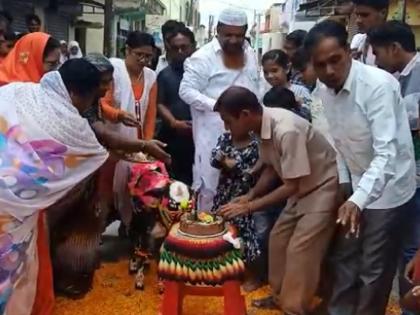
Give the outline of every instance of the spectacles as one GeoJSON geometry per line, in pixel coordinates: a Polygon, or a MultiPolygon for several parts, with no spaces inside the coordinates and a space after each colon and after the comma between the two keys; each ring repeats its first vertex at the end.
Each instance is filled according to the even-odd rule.
{"type": "Polygon", "coordinates": [[[144,60],[149,60],[153,59],[153,54],[150,54],[142,52],[131,51],[131,54],[137,58],[137,59],[144,60]]]}

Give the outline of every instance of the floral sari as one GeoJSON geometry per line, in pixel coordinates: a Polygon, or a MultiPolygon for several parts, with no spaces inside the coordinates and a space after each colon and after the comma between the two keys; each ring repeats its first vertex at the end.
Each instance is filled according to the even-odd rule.
{"type": "Polygon", "coordinates": [[[0,298],[0,314],[13,315],[31,315],[37,291],[37,283],[39,255],[36,244],[39,231],[37,222],[39,212],[57,201],[79,182],[88,176],[104,163],[107,157],[107,152],[98,142],[87,121],[80,116],[77,110],[71,103],[70,97],[58,72],[52,72],[45,75],[40,84],[28,83],[12,83],[0,89],[0,298]]]}

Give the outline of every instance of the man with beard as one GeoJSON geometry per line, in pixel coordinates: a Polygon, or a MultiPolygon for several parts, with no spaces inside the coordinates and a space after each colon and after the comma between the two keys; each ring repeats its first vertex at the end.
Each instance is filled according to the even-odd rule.
{"type": "Polygon", "coordinates": [[[191,108],[193,130],[195,149],[195,158],[193,172],[193,188],[201,187],[199,205],[200,209],[211,210],[219,178],[219,171],[210,165],[211,151],[216,146],[218,137],[224,132],[224,126],[219,114],[214,111],[214,106],[219,96],[228,88],[235,85],[247,88],[258,95],[259,83],[258,65],[256,55],[245,38],[248,26],[246,12],[231,8],[221,11],[217,27],[217,37],[199,50],[185,62],[185,72],[180,88],[180,96],[191,108]]]}
{"type": "Polygon", "coordinates": [[[194,159],[194,145],[192,135],[191,115],[189,106],[179,97],[179,88],[184,72],[184,61],[191,56],[195,49],[196,45],[194,34],[188,28],[181,26],[173,31],[167,38],[168,43],[167,52],[170,61],[169,66],[162,70],[158,77],[158,112],[162,119],[162,127],[159,134],[159,138],[167,144],[167,151],[172,155],[172,164],[171,169],[172,175],[175,179],[190,185],[192,184],[192,167],[194,159]]]}

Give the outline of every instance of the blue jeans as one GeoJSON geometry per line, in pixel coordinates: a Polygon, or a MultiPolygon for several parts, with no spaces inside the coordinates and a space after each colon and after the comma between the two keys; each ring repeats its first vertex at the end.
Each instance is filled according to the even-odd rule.
{"type": "MultiPolygon", "coordinates": [[[[420,245],[420,187],[416,191],[413,201],[408,214],[409,219],[406,227],[405,232],[402,248],[402,254],[399,266],[399,293],[402,298],[410,289],[411,291],[412,286],[405,278],[404,274],[406,265],[413,259],[420,245]]],[[[418,313],[414,313],[406,311],[402,311],[402,315],[418,315],[418,313]]]]}
{"type": "Polygon", "coordinates": [[[253,216],[255,226],[256,236],[260,247],[261,253],[260,257],[250,267],[251,271],[256,275],[258,280],[265,282],[268,280],[268,245],[270,233],[280,214],[284,207],[284,205],[278,205],[280,206],[272,207],[264,211],[254,213],[253,216]]]}

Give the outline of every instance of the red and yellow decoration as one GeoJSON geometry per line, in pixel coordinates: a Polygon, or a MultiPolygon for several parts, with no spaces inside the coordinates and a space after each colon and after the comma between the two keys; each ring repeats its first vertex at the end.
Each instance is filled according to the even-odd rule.
{"type": "Polygon", "coordinates": [[[167,238],[162,246],[158,271],[161,278],[165,280],[178,281],[191,284],[207,285],[214,286],[223,284],[226,280],[237,280],[242,278],[245,272],[245,267],[240,250],[235,248],[221,236],[201,239],[193,238],[178,233],[179,224],[175,224],[171,230],[167,238]]]}

